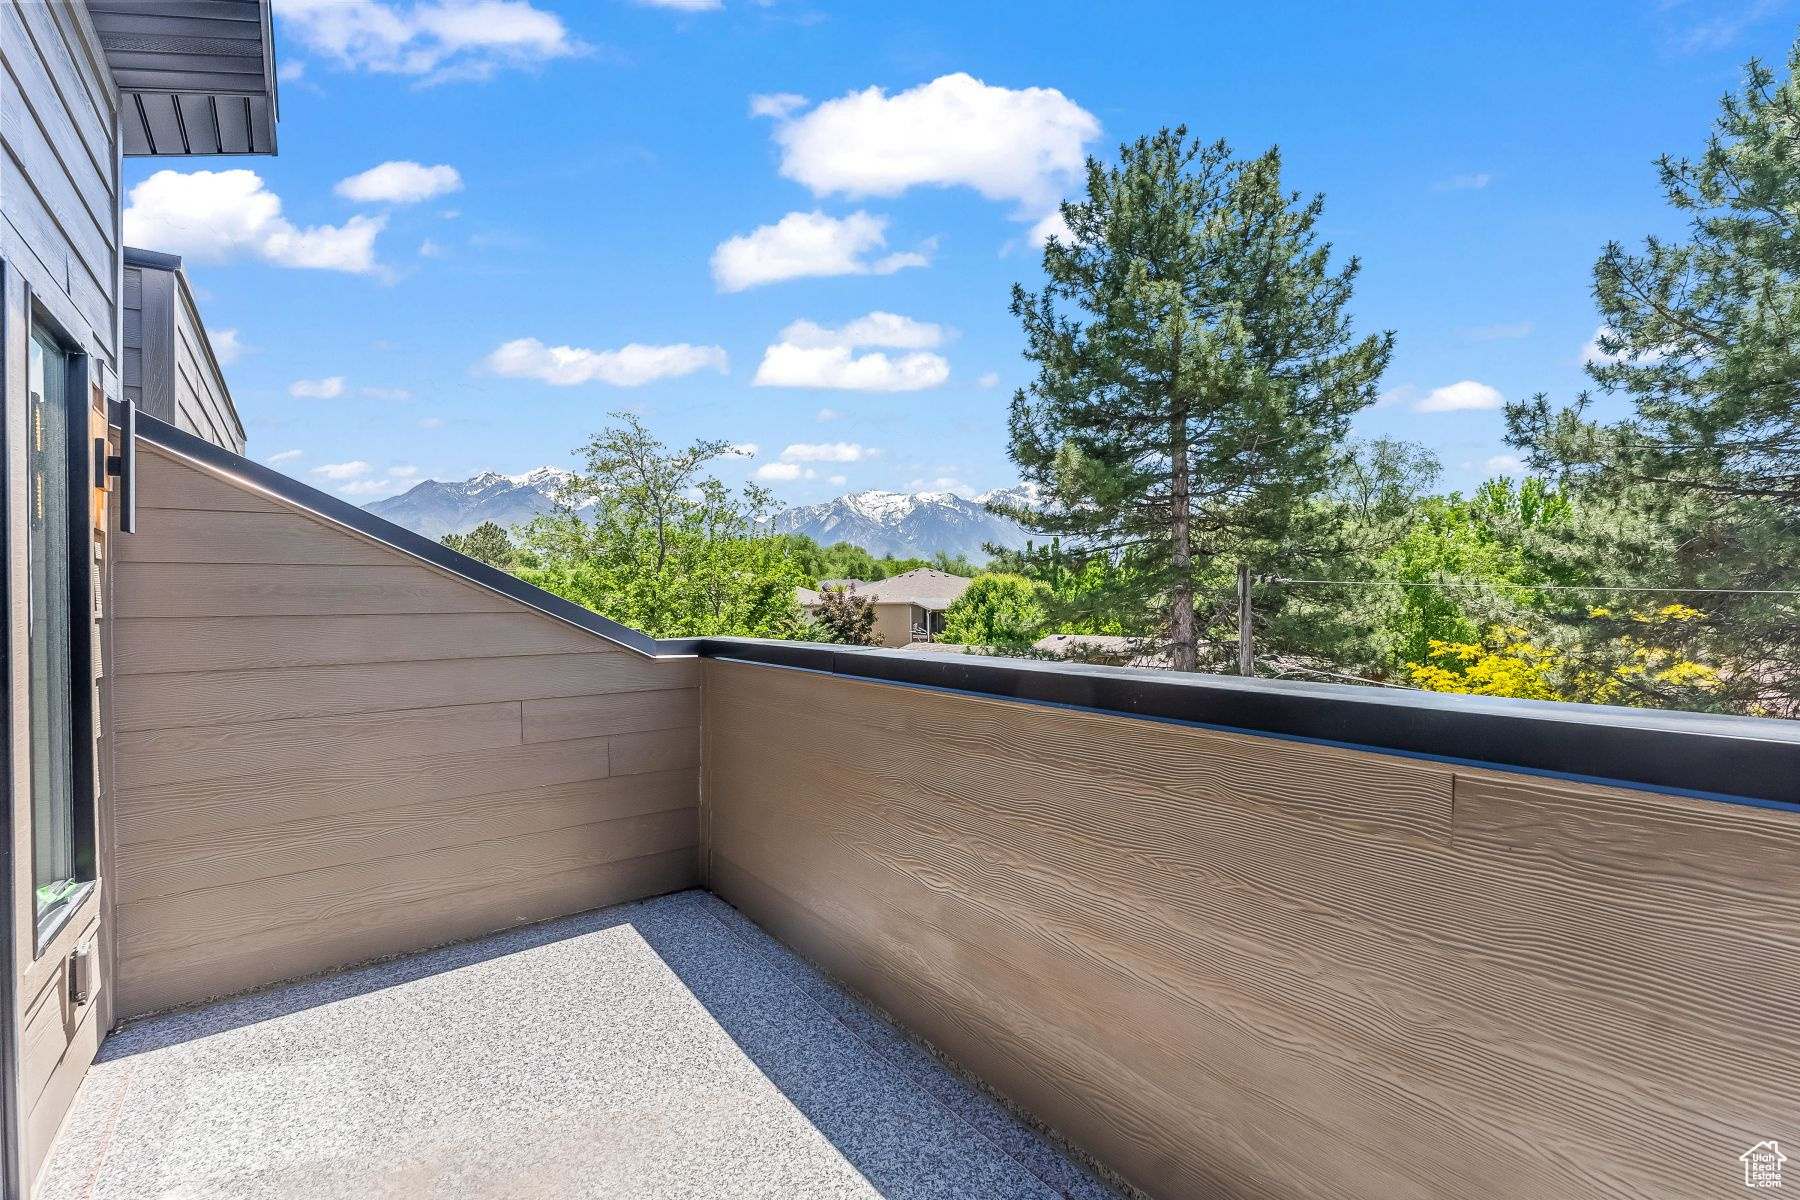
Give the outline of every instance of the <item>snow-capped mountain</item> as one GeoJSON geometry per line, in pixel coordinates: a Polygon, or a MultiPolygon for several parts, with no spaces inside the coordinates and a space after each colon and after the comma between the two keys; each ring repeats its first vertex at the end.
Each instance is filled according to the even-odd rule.
{"type": "Polygon", "coordinates": [[[558,494],[572,476],[568,470],[547,466],[519,475],[504,475],[487,470],[463,482],[423,481],[402,494],[364,505],[366,510],[429,537],[437,538],[447,533],[464,533],[489,520],[505,528],[531,521],[535,516],[553,511],[558,494]]]}
{"type": "Polygon", "coordinates": [[[827,502],[784,510],[771,520],[777,532],[803,534],[824,545],[845,541],[861,546],[877,556],[887,555],[928,557],[940,551],[953,555],[963,554],[980,563],[986,556],[982,547],[992,544],[1011,549],[1022,548],[1030,536],[1019,524],[988,512],[984,506],[989,499],[1030,503],[1030,492],[1023,486],[987,493],[972,500],[947,492],[900,493],[876,490],[853,493],[827,502]]]}

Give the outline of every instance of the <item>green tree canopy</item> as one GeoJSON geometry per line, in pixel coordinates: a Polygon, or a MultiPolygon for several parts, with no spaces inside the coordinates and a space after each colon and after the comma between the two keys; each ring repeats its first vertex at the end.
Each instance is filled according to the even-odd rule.
{"type": "Polygon", "coordinates": [[[490,566],[509,571],[518,564],[518,552],[505,529],[493,521],[485,521],[466,534],[446,534],[440,540],[444,546],[490,566]]]}
{"type": "Polygon", "coordinates": [[[705,440],[674,452],[654,437],[634,414],[614,413],[614,424],[594,436],[582,452],[587,469],[564,488],[565,511],[535,520],[523,533],[523,549],[536,565],[521,572],[523,578],[654,636],[734,635],[780,637],[793,635],[802,625],[794,590],[807,581],[781,541],[764,533],[771,496],[753,485],[736,494],[703,468],[731,451],[726,442],[705,440]],[[592,501],[592,516],[584,518],[573,510],[592,501]]]}
{"type": "Polygon", "coordinates": [[[943,643],[1006,649],[1027,648],[1045,633],[1050,614],[1050,589],[1043,584],[1015,574],[994,573],[978,575],[945,612],[945,629],[935,640],[943,643]]]}
{"type": "Polygon", "coordinates": [[[1323,200],[1284,191],[1278,149],[1248,160],[1234,159],[1224,142],[1202,145],[1177,128],[1122,146],[1119,165],[1088,164],[1086,197],[1061,208],[1071,236],[1047,243],[1042,260],[1048,283],[1037,293],[1015,286],[1012,303],[1038,376],[1011,403],[1011,453],[1027,481],[1040,485],[1044,505],[1005,512],[1031,528],[1078,541],[1089,554],[1117,552],[1129,568],[1113,573],[1120,597],[1165,633],[1176,670],[1196,670],[1201,632],[1194,594],[1253,544],[1268,553],[1298,538],[1309,500],[1323,489],[1353,413],[1370,403],[1392,347],[1391,333],[1355,340],[1346,311],[1358,263],[1332,269],[1329,246],[1315,236],[1323,200]]]}

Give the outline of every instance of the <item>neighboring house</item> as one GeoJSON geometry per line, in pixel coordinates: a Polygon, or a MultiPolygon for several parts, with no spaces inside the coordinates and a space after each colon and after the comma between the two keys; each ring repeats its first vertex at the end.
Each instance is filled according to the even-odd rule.
{"type": "Polygon", "coordinates": [[[126,246],[123,253],[123,381],[125,398],[152,416],[240,454],[245,450],[245,433],[194,299],[193,291],[180,257],[126,246]]]}
{"type": "MultiPolygon", "coordinates": [[[[875,630],[885,647],[904,647],[913,642],[928,642],[944,630],[944,612],[967,588],[973,580],[929,568],[918,568],[883,580],[870,582],[848,579],[821,581],[821,589],[852,587],[859,596],[869,597],[875,609],[875,630]]],[[[820,593],[812,589],[797,588],[796,603],[810,611],[820,606],[820,593]]]]}
{"type": "Polygon", "coordinates": [[[100,880],[110,860],[112,705],[121,688],[110,623],[120,520],[118,480],[132,467],[122,419],[132,385],[208,439],[235,450],[243,438],[175,265],[139,266],[131,284],[122,245],[121,156],[273,154],[275,71],[269,0],[0,0],[0,62],[6,82],[0,131],[6,170],[0,193],[0,359],[4,364],[4,522],[8,677],[3,695],[13,855],[2,861],[7,934],[0,941],[0,1194],[27,1197],[98,1043],[113,1023],[113,959],[121,938],[113,914],[116,879],[100,880]],[[148,295],[166,277],[169,304],[153,309],[148,295]],[[139,367],[131,367],[128,323],[139,337],[139,367]]]}

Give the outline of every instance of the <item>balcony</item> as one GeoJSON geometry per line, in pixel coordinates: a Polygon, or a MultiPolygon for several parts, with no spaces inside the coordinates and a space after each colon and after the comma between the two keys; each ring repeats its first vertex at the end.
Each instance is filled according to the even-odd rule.
{"type": "Polygon", "coordinates": [[[109,860],[101,877],[114,931],[105,973],[106,1039],[52,1160],[44,1195],[1104,1195],[1086,1163],[1156,1197],[1698,1196],[1734,1191],[1745,1149],[1795,1132],[1800,1105],[1800,732],[1783,723],[729,639],[655,643],[149,419],[137,449],[138,533],[119,542],[109,623],[109,860]]]}

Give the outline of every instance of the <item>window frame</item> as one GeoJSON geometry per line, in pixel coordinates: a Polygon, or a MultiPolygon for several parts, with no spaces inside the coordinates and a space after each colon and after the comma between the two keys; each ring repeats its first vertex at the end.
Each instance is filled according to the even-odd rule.
{"type": "MultiPolygon", "coordinates": [[[[98,876],[97,807],[93,659],[94,531],[91,524],[93,455],[90,443],[90,392],[93,385],[92,357],[25,283],[21,309],[25,318],[23,334],[27,356],[34,336],[55,344],[66,358],[62,418],[67,423],[66,452],[68,588],[69,762],[71,865],[76,888],[55,905],[34,914],[34,958],[41,958],[55,937],[84,906],[96,890],[98,876]]],[[[26,372],[25,393],[18,399],[29,420],[29,378],[26,372]]],[[[9,590],[30,587],[29,575],[9,581],[9,590]]],[[[36,861],[34,828],[30,873],[35,898],[36,861]]],[[[31,752],[30,711],[26,709],[27,753],[31,752]]],[[[25,648],[27,681],[31,667],[29,639],[25,648]]],[[[30,557],[27,551],[22,562],[28,573],[30,557]]]]}

